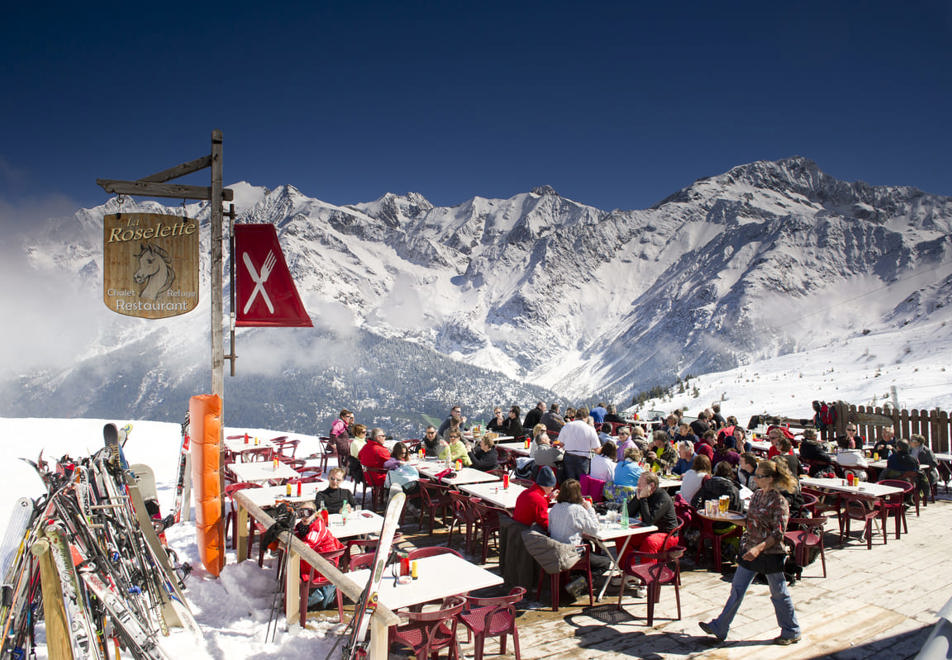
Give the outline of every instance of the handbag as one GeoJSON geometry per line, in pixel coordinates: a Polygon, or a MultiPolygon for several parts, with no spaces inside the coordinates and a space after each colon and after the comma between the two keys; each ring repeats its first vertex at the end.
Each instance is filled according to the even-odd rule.
{"type": "Polygon", "coordinates": [[[760,573],[765,575],[782,572],[786,556],[786,553],[772,553],[770,554],[762,553],[752,561],[745,560],[742,554],[738,561],[739,565],[753,572],[760,573]]]}

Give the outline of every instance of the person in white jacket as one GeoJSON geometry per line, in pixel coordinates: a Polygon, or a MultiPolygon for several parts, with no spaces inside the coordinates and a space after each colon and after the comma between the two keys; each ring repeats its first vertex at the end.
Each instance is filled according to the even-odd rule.
{"type": "MultiPolygon", "coordinates": [[[[595,511],[591,502],[582,498],[580,482],[574,479],[567,479],[561,484],[556,504],[549,510],[549,536],[555,540],[574,545],[581,544],[583,534],[593,535],[597,533],[599,525],[595,511]]],[[[611,559],[603,555],[591,554],[590,559],[592,568],[604,570],[611,566],[611,559]]]]}

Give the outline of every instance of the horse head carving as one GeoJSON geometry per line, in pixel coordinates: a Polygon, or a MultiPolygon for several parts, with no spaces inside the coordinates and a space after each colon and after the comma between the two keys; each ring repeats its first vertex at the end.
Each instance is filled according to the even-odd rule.
{"type": "Polygon", "coordinates": [[[143,285],[139,293],[140,297],[155,300],[161,294],[170,288],[175,278],[174,270],[167,252],[162,248],[156,245],[142,243],[138,253],[133,256],[137,260],[138,266],[134,276],[134,281],[138,284],[143,285]]]}

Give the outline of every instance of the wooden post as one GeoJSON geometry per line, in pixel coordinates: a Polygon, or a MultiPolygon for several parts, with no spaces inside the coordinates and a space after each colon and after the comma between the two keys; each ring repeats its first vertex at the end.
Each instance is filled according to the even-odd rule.
{"type": "Polygon", "coordinates": [[[300,556],[295,550],[292,544],[289,543],[285,548],[287,563],[285,573],[285,613],[289,626],[300,621],[300,593],[301,585],[300,556]]]}
{"type": "Polygon", "coordinates": [[[210,244],[211,252],[211,342],[212,394],[217,394],[224,402],[223,389],[223,333],[222,329],[223,317],[222,234],[223,213],[222,204],[222,132],[217,129],[212,131],[211,146],[210,244]]]}
{"type": "MultiPolygon", "coordinates": [[[[73,660],[70,629],[67,621],[60,578],[56,569],[48,541],[44,539],[39,539],[31,546],[30,551],[38,560],[40,575],[46,627],[47,654],[50,660],[73,660]]],[[[95,644],[97,640],[91,639],[90,643],[95,644]]]]}

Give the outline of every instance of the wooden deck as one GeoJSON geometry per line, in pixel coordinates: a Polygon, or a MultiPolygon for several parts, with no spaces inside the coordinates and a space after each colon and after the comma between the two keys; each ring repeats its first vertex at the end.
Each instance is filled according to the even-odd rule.
{"type": "MultiPolygon", "coordinates": [[[[610,586],[604,601],[589,609],[586,595],[576,606],[563,605],[558,613],[549,610],[547,592],[543,592],[544,603],[524,602],[518,620],[522,658],[682,658],[702,655],[706,658],[907,658],[914,657],[930,632],[940,608],[952,597],[952,574],[948,550],[952,545],[952,497],[941,494],[938,501],[922,509],[921,518],[909,511],[909,534],[896,541],[893,531],[886,546],[880,533],[870,550],[855,537],[843,547],[836,547],[836,534],[826,534],[828,578],[823,579],[819,559],[804,571],[804,578],[791,589],[803,636],[801,643],[788,647],[775,647],[770,642],[778,633],[767,585],[752,585],[734,622],[728,641],[719,645],[697,628],[697,621],[715,618],[729,594],[729,577],[685,562],[681,588],[682,620],[677,621],[673,588],[665,586],[656,608],[654,627],[646,627],[646,599],[626,596],[622,612],[616,609],[617,589],[610,586]]],[[[447,544],[446,528],[432,535],[414,534],[412,524],[402,543],[403,547],[447,544]]],[[[507,655],[499,657],[497,642],[487,642],[487,658],[513,658],[510,642],[507,655]]],[[[461,550],[462,537],[454,532],[453,547],[461,550]]],[[[472,658],[473,644],[463,645],[464,655],[472,658]]],[[[495,558],[490,559],[487,569],[495,567],[495,558]]],[[[391,659],[406,656],[391,652],[391,659]]]]}

